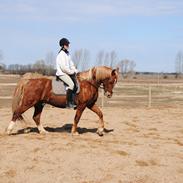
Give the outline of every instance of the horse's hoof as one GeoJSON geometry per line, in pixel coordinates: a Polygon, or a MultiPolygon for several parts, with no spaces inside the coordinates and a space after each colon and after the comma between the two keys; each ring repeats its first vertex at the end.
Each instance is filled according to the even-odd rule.
{"type": "Polygon", "coordinates": [[[45,130],[43,131],[38,132],[41,134],[48,134],[49,132],[45,130]]]}
{"type": "Polygon", "coordinates": [[[5,132],[7,135],[11,135],[12,130],[10,130],[7,128],[6,127],[5,132]]]}
{"type": "Polygon", "coordinates": [[[7,130],[5,132],[7,135],[11,135],[11,131],[7,130]]]}
{"type": "Polygon", "coordinates": [[[26,128],[25,130],[24,128],[24,133],[30,133],[31,132],[31,128],[26,128]]]}
{"type": "Polygon", "coordinates": [[[76,130],[76,132],[72,132],[72,136],[79,136],[79,134],[76,130]]]}
{"type": "Polygon", "coordinates": [[[104,129],[102,128],[103,129],[99,129],[98,128],[97,133],[99,136],[103,136],[104,134],[104,129]]]}

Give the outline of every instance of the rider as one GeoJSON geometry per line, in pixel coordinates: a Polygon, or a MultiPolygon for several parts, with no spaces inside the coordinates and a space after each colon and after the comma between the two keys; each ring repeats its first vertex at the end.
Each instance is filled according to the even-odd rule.
{"type": "Polygon", "coordinates": [[[59,44],[61,48],[57,56],[56,61],[56,76],[61,80],[68,86],[67,93],[67,103],[66,107],[69,108],[75,108],[76,106],[74,103],[74,91],[76,86],[75,85],[76,79],[76,75],[78,72],[78,71],[74,65],[74,64],[70,56],[68,49],[69,49],[69,45],[70,43],[68,39],[64,38],[62,38],[59,42],[59,44]]]}

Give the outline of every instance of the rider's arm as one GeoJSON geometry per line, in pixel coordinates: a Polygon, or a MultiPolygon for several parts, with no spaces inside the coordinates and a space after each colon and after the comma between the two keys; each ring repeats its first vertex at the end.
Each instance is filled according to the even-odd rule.
{"type": "Polygon", "coordinates": [[[69,59],[71,68],[77,75],[78,71],[75,66],[71,58],[69,58],[70,60],[69,59]]]}
{"type": "Polygon", "coordinates": [[[75,71],[72,69],[70,69],[67,55],[63,52],[61,52],[59,56],[59,65],[62,71],[67,74],[70,75],[74,74],[75,71]]]}

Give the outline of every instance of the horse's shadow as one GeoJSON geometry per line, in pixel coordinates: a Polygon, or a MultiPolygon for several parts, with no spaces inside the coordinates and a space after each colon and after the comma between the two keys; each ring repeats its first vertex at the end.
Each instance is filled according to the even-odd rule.
{"type": "MultiPolygon", "coordinates": [[[[52,133],[71,133],[72,124],[66,124],[61,127],[54,127],[56,128],[52,127],[45,127],[45,130],[52,133]]],[[[14,135],[24,134],[31,133],[39,133],[38,129],[36,128],[38,127],[26,127],[28,128],[24,128],[19,130],[15,133],[11,134],[14,135]]],[[[97,132],[97,128],[93,128],[89,129],[90,128],[84,128],[78,127],[77,129],[79,134],[90,133],[95,133],[97,132]]],[[[104,129],[104,130],[105,133],[109,133],[115,131],[112,129],[104,129]]]]}

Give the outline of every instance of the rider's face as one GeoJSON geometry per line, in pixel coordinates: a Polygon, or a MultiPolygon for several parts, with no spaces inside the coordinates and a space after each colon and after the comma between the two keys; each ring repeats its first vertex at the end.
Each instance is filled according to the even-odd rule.
{"type": "Polygon", "coordinates": [[[69,43],[68,45],[64,45],[64,47],[67,51],[69,48],[69,43]]]}

